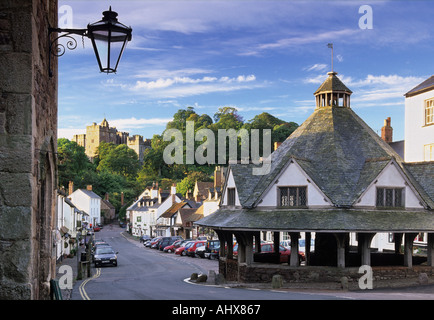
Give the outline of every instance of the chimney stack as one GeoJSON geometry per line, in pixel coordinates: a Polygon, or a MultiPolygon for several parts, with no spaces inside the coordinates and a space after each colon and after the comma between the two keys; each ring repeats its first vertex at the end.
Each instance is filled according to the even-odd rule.
{"type": "Polygon", "coordinates": [[[385,142],[389,143],[393,142],[393,129],[391,126],[391,119],[389,116],[388,118],[384,120],[384,125],[381,129],[381,137],[385,142]]]}
{"type": "Polygon", "coordinates": [[[68,191],[68,195],[71,195],[74,191],[73,181],[69,181],[68,191]]]}
{"type": "Polygon", "coordinates": [[[282,143],[283,142],[274,142],[274,150],[276,150],[282,143]]]}

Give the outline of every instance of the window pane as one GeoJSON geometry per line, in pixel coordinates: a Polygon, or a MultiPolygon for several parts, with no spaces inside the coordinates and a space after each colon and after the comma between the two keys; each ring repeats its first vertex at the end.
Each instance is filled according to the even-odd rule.
{"type": "Polygon", "coordinates": [[[300,187],[299,190],[299,206],[306,206],[307,201],[305,200],[307,200],[306,195],[306,187],[300,187]]]}
{"type": "Polygon", "coordinates": [[[283,206],[289,206],[288,192],[288,188],[280,188],[280,205],[283,206]]]}
{"type": "Polygon", "coordinates": [[[235,205],[235,188],[229,188],[227,189],[228,191],[228,205],[235,205]]]}
{"type": "Polygon", "coordinates": [[[393,196],[394,192],[393,191],[395,190],[391,189],[386,189],[385,196],[385,206],[389,206],[387,207],[393,206],[394,202],[393,201],[393,196]]]}
{"type": "Polygon", "coordinates": [[[395,189],[395,207],[401,207],[403,206],[402,197],[403,199],[402,194],[403,189],[395,189]]]}
{"type": "Polygon", "coordinates": [[[377,193],[376,206],[384,206],[384,189],[382,188],[377,188],[377,193]]]}
{"type": "Polygon", "coordinates": [[[289,188],[289,206],[297,206],[297,188],[289,188]]]}

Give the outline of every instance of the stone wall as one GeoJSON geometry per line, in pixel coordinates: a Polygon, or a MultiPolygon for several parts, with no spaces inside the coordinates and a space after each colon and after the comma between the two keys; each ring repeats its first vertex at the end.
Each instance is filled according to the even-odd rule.
{"type": "MultiPolygon", "coordinates": [[[[219,273],[224,274],[226,281],[237,281],[241,283],[271,283],[274,275],[281,275],[284,281],[289,287],[293,284],[319,284],[323,285],[328,283],[335,287],[340,288],[342,282],[342,278],[346,278],[349,288],[358,289],[358,281],[363,274],[358,272],[359,267],[343,268],[320,266],[309,266],[293,267],[283,264],[252,263],[249,267],[244,263],[237,264],[237,260],[232,259],[220,258],[219,263],[219,273]]],[[[411,268],[396,266],[385,266],[381,267],[372,267],[374,287],[388,281],[387,286],[392,285],[394,281],[411,280],[412,285],[418,283],[420,275],[426,275],[427,278],[433,280],[434,274],[434,268],[430,266],[415,266],[411,268]]]]}
{"type": "Polygon", "coordinates": [[[48,57],[48,26],[57,26],[57,0],[1,0],[0,5],[0,197],[0,299],[49,299],[49,280],[55,276],[55,258],[52,242],[52,234],[55,227],[55,190],[57,185],[56,162],[57,138],[57,60],[53,58],[51,67],[55,77],[49,78],[48,57]]]}

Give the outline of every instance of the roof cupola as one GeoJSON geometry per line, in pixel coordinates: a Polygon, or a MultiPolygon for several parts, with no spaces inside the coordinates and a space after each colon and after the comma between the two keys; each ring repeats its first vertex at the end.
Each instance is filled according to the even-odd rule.
{"type": "Polygon", "coordinates": [[[337,76],[337,72],[328,72],[328,77],[316,91],[314,94],[316,99],[316,108],[333,106],[331,107],[350,107],[350,96],[353,92],[347,88],[337,76]]]}

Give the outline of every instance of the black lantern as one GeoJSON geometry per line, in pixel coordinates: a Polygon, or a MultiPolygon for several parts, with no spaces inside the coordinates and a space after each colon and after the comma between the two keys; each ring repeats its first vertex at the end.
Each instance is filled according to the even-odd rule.
{"type": "MultiPolygon", "coordinates": [[[[115,73],[124,50],[128,41],[132,40],[132,29],[117,21],[118,14],[110,9],[108,11],[104,11],[102,20],[88,25],[87,29],[71,29],[49,28],[49,33],[56,32],[65,33],[52,40],[49,47],[50,55],[49,67],[51,68],[51,54],[58,56],[62,56],[65,52],[65,46],[56,42],[63,37],[69,38],[66,47],[70,50],[77,48],[77,41],[71,36],[72,34],[85,36],[91,39],[94,50],[98,63],[101,72],[108,73],[115,73]],[[51,50],[53,46],[57,47],[55,51],[51,50]]],[[[50,77],[53,75],[50,69],[50,77]]]]}
{"type": "Polygon", "coordinates": [[[117,12],[112,11],[110,6],[109,11],[104,11],[102,20],[88,25],[88,31],[87,35],[91,40],[101,72],[110,73],[115,73],[123,52],[128,41],[131,41],[132,37],[132,29],[117,21],[117,12]]]}

